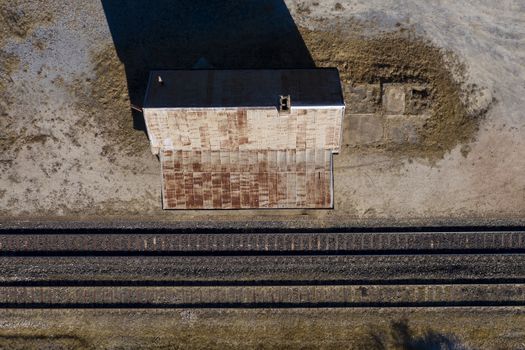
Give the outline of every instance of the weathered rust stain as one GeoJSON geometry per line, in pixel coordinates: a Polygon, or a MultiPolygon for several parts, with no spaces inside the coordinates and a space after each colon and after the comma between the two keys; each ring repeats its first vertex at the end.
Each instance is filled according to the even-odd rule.
{"type": "Polygon", "coordinates": [[[241,109],[237,111],[237,128],[239,135],[239,145],[243,145],[248,143],[249,139],[247,135],[247,112],[245,109],[241,109]]]}
{"type": "Polygon", "coordinates": [[[241,195],[240,190],[241,192],[240,183],[240,174],[238,172],[230,174],[231,199],[232,208],[238,209],[241,208],[241,195]]]}
{"type": "Polygon", "coordinates": [[[331,196],[330,180],[331,172],[331,152],[324,150],[312,150],[307,158],[305,151],[287,150],[266,151],[215,152],[211,151],[166,151],[162,154],[163,174],[163,201],[165,209],[203,209],[207,208],[224,209],[259,208],[325,208],[331,205],[331,196]]]}
{"type": "Polygon", "coordinates": [[[231,200],[230,179],[230,173],[228,172],[222,172],[221,175],[222,194],[221,198],[222,204],[222,208],[227,209],[231,208],[231,200]]]}
{"type": "Polygon", "coordinates": [[[211,173],[207,172],[208,173],[203,173],[203,208],[211,208],[213,205],[213,200],[211,187],[212,179],[211,173]]]}
{"type": "Polygon", "coordinates": [[[193,175],[193,186],[194,200],[193,205],[194,203],[194,208],[203,208],[204,203],[203,200],[203,177],[202,173],[198,172],[194,172],[193,175]]]}
{"type": "Polygon", "coordinates": [[[148,122],[148,131],[150,135],[153,149],[163,148],[179,150],[193,150],[197,149],[223,151],[243,150],[290,149],[319,148],[335,150],[340,147],[340,138],[333,135],[340,134],[341,110],[292,110],[292,114],[280,115],[271,109],[252,110],[242,109],[216,111],[212,110],[206,111],[145,111],[148,122]],[[163,142],[168,139],[172,145],[166,146],[163,142]],[[248,123],[249,117],[252,122],[248,123]]]}
{"type": "Polygon", "coordinates": [[[164,117],[158,112],[159,140],[168,138],[174,141],[173,149],[160,147],[163,175],[163,208],[168,209],[230,209],[253,208],[329,208],[332,202],[331,181],[331,155],[338,142],[336,138],[339,129],[328,111],[295,110],[290,115],[280,116],[270,111],[262,110],[251,111],[241,108],[236,110],[210,111],[192,110],[182,113],[178,111],[167,112],[164,117]],[[248,113],[255,113],[249,118],[260,118],[261,123],[257,130],[248,124],[248,113]],[[267,124],[271,129],[264,129],[267,124]],[[209,123],[204,122],[210,118],[209,123]]]}
{"type": "Polygon", "coordinates": [[[211,174],[212,178],[212,192],[213,204],[213,208],[220,209],[222,208],[222,196],[221,189],[222,181],[220,173],[215,172],[211,174]]]}

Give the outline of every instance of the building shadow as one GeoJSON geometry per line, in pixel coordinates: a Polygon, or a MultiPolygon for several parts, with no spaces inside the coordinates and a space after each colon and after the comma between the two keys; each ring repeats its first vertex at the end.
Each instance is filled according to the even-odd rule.
{"type": "Polygon", "coordinates": [[[376,328],[371,328],[368,334],[363,337],[357,347],[358,349],[377,350],[387,350],[391,349],[408,350],[471,350],[465,345],[455,336],[451,334],[445,334],[437,332],[433,330],[427,330],[423,335],[416,335],[409,325],[407,320],[391,321],[389,329],[376,328]]]}
{"type": "MultiPolygon", "coordinates": [[[[310,68],[316,66],[283,0],[156,0],[152,1],[138,0],[101,0],[118,56],[125,67],[130,99],[133,105],[142,106],[149,72],[158,69],[181,69],[204,68],[230,69],[285,68],[310,68]]],[[[145,130],[142,113],[133,112],[134,128],[145,130]]]]}

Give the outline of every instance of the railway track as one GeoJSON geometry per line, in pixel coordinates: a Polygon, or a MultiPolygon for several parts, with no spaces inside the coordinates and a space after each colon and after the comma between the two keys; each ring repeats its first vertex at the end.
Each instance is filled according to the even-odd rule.
{"type": "Polygon", "coordinates": [[[525,306],[525,229],[493,230],[415,231],[392,230],[384,233],[378,230],[343,232],[297,232],[195,231],[139,229],[114,229],[42,230],[30,229],[0,230],[0,308],[191,308],[382,307],[525,306]]]}
{"type": "Polygon", "coordinates": [[[194,254],[204,255],[221,254],[308,254],[347,254],[396,253],[409,254],[418,253],[473,252],[477,251],[492,252],[525,252],[525,230],[477,231],[436,231],[378,232],[374,230],[359,232],[278,232],[218,231],[143,229],[56,229],[52,230],[40,229],[0,229],[0,254],[79,254],[77,253],[132,255],[155,254],[183,255],[194,254]]]}

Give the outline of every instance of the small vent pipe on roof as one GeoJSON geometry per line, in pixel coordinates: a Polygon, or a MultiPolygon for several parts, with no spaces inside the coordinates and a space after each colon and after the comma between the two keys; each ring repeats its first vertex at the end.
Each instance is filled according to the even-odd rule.
{"type": "Polygon", "coordinates": [[[280,96],[279,107],[279,112],[283,114],[289,114],[291,111],[291,99],[290,95],[282,95],[280,96]]]}

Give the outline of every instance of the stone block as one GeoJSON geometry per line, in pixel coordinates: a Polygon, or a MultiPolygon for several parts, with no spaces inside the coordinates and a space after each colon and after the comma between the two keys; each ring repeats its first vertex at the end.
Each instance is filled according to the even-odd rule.
{"type": "Polygon", "coordinates": [[[426,118],[415,115],[391,115],[386,118],[385,132],[386,142],[400,145],[403,144],[418,144],[420,140],[419,132],[424,125],[426,118]]]}
{"type": "Polygon", "coordinates": [[[383,119],[380,115],[374,114],[350,114],[348,123],[345,123],[344,134],[344,142],[348,145],[354,146],[359,145],[368,145],[381,142],[383,138],[383,119]]]}
{"type": "Polygon", "coordinates": [[[346,86],[345,93],[347,104],[347,110],[351,113],[367,114],[376,112],[379,109],[381,101],[381,89],[380,84],[357,84],[355,85],[350,85],[346,86]]]}
{"type": "Polygon", "coordinates": [[[427,114],[430,107],[431,100],[430,91],[428,87],[424,85],[411,85],[406,87],[406,103],[405,110],[406,114],[410,114],[419,115],[427,114]]]}
{"type": "Polygon", "coordinates": [[[386,115],[399,115],[405,113],[406,97],[406,88],[404,84],[384,84],[383,87],[383,94],[382,99],[383,109],[386,115]]]}

